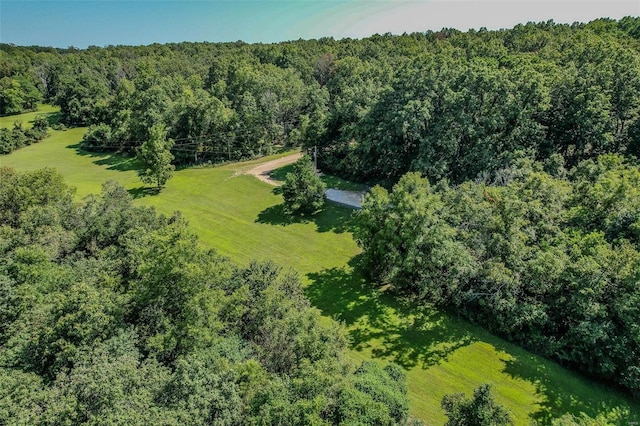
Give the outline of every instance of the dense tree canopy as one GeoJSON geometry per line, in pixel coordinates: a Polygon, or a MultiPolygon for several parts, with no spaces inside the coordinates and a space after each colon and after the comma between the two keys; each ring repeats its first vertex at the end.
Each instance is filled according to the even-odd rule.
{"type": "Polygon", "coordinates": [[[640,289],[637,284],[640,268],[639,226],[640,222],[640,167],[616,155],[602,155],[595,160],[584,160],[567,172],[558,161],[539,163],[523,158],[481,181],[464,183],[452,188],[444,182],[434,186],[414,172],[403,176],[390,193],[378,186],[365,197],[355,237],[362,249],[365,264],[376,282],[390,284],[401,293],[447,307],[526,347],[590,374],[615,382],[637,395],[640,391],[640,340],[637,330],[640,325],[640,289]]]}
{"type": "Polygon", "coordinates": [[[165,218],[146,208],[134,207],[126,190],[111,181],[103,185],[102,193],[78,205],[60,175],[50,169],[22,173],[0,168],[0,421],[3,425],[94,424],[146,425],[151,424],[285,424],[289,425],[328,424],[404,424],[408,417],[407,390],[403,372],[393,364],[383,368],[372,362],[353,365],[344,358],[345,336],[340,325],[321,321],[319,311],[309,306],[298,277],[269,262],[253,263],[241,269],[213,252],[202,250],[180,214],[165,218]]]}
{"type": "Polygon", "coordinates": [[[83,143],[88,149],[132,152],[149,138],[149,128],[162,124],[175,143],[172,150],[176,163],[185,164],[234,160],[267,154],[283,145],[319,146],[321,167],[354,179],[393,183],[408,171],[417,171],[435,181],[444,178],[456,183],[504,168],[516,151],[524,151],[539,161],[560,153],[570,166],[605,153],[640,153],[640,43],[637,16],[618,20],[600,19],[587,24],[526,23],[507,30],[462,32],[451,29],[398,36],[378,35],[360,40],[328,38],[272,44],[218,43],[187,43],[133,47],[119,46],[81,50],[0,45],[0,113],[15,113],[34,106],[41,97],[60,106],[66,124],[92,126],[83,143]]]}
{"type": "MultiPolygon", "coordinates": [[[[66,125],[89,126],[81,145],[87,150],[139,153],[147,165],[141,174],[162,187],[174,165],[229,161],[269,154],[283,146],[317,147],[320,168],[354,180],[380,183],[365,200],[355,235],[372,278],[406,295],[447,307],[514,341],[575,368],[640,393],[640,295],[636,281],[640,270],[640,174],[635,158],[640,156],[640,17],[601,19],[585,24],[529,23],[501,31],[447,29],[402,35],[377,35],[360,40],[327,38],[274,44],[208,43],[95,47],[84,50],[0,45],[0,114],[15,114],[34,107],[41,99],[59,106],[66,125]]],[[[357,412],[373,423],[402,422],[406,417],[403,386],[393,370],[365,364],[356,369],[341,360],[342,336],[339,327],[324,328],[300,291],[298,281],[269,263],[237,268],[214,254],[199,250],[180,215],[164,219],[147,210],[134,208],[123,189],[107,183],[102,194],[75,206],[67,188],[51,170],[20,174],[2,169],[0,183],[0,345],[0,421],[88,423],[126,418],[132,423],[224,422],[242,415],[243,421],[294,424],[350,422],[357,412]]],[[[0,131],[0,149],[3,154],[44,137],[47,128],[42,122],[27,131],[20,125],[0,131]]]]}

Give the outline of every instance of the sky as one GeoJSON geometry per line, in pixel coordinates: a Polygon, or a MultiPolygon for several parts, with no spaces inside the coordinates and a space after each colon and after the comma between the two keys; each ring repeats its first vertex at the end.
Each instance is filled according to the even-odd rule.
{"type": "Polygon", "coordinates": [[[80,0],[70,1],[48,0],[0,0],[0,42],[27,45],[85,48],[89,46],[132,45],[188,41],[224,42],[241,40],[250,43],[259,42],[264,43],[325,37],[342,38],[358,38],[387,33],[397,34],[454,28],[464,31],[484,27],[490,29],[510,28],[519,23],[546,21],[552,19],[558,23],[586,22],[601,17],[620,18],[626,16],[640,16],[640,0],[374,0],[186,0],[80,0]]]}

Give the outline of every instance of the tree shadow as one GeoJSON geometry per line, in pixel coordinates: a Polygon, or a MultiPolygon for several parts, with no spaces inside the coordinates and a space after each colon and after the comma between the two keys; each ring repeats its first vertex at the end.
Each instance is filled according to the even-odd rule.
{"type": "Polygon", "coordinates": [[[150,187],[141,186],[134,188],[126,190],[132,197],[133,199],[137,199],[142,198],[149,196],[157,196],[160,192],[157,187],[150,187]]]}
{"type": "Polygon", "coordinates": [[[53,112],[45,115],[45,117],[47,121],[49,127],[52,127],[62,122],[63,116],[61,112],[53,112]]]}
{"type": "MultiPolygon", "coordinates": [[[[351,191],[363,191],[369,187],[365,184],[348,181],[336,176],[324,173],[320,173],[320,178],[325,184],[327,188],[351,191]]],[[[284,182],[287,174],[293,172],[293,164],[290,164],[273,170],[269,173],[269,177],[274,180],[284,182]]]]}
{"type": "Polygon", "coordinates": [[[137,170],[141,167],[137,159],[133,157],[128,157],[118,154],[113,154],[105,158],[93,162],[98,165],[108,165],[107,170],[127,171],[137,170]]]}
{"type": "Polygon", "coordinates": [[[537,393],[543,397],[539,404],[540,409],[531,415],[532,420],[539,425],[549,425],[553,420],[567,413],[578,417],[583,413],[592,418],[602,415],[606,416],[608,424],[625,425],[638,424],[640,420],[640,405],[620,390],[581,375],[575,372],[570,372],[554,362],[521,350],[509,352],[516,352],[517,356],[504,360],[505,364],[504,372],[508,375],[528,381],[535,385],[537,393]],[[571,393],[567,392],[570,388],[571,393]]]}
{"type": "Polygon", "coordinates": [[[268,207],[259,213],[255,222],[279,226],[285,226],[296,223],[309,223],[308,218],[290,215],[285,212],[284,204],[279,204],[268,207]]]}
{"type": "Polygon", "coordinates": [[[93,163],[100,166],[108,166],[106,170],[125,171],[131,171],[140,169],[140,164],[136,158],[129,156],[117,153],[90,151],[83,149],[81,143],[77,143],[72,145],[68,145],[67,148],[74,149],[77,155],[91,157],[96,159],[93,163]]]}
{"type": "Polygon", "coordinates": [[[388,290],[373,288],[364,278],[356,257],[350,263],[350,267],[328,269],[307,275],[311,283],[305,290],[307,296],[324,314],[344,323],[348,328],[351,347],[359,351],[371,351],[373,356],[387,359],[407,368],[418,366],[425,369],[447,359],[449,355],[458,349],[472,343],[473,339],[467,329],[430,306],[409,306],[394,297],[388,290]]]}
{"type": "Polygon", "coordinates": [[[315,223],[317,232],[332,232],[337,233],[352,232],[356,225],[354,213],[353,209],[332,203],[326,202],[322,210],[312,215],[290,215],[285,211],[284,204],[280,204],[268,207],[259,213],[255,221],[256,223],[260,223],[279,226],[285,226],[302,223],[315,223]]]}
{"type": "Polygon", "coordinates": [[[287,174],[293,172],[293,164],[289,164],[282,167],[273,170],[269,173],[269,177],[274,180],[284,182],[287,174]]]}
{"type": "Polygon", "coordinates": [[[609,423],[619,425],[640,424],[640,404],[623,392],[568,370],[560,365],[503,340],[479,328],[456,316],[428,305],[404,299],[383,288],[376,288],[366,279],[361,266],[360,255],[353,258],[346,267],[332,268],[307,274],[309,284],[304,291],[312,303],[326,315],[346,325],[352,349],[395,362],[407,369],[417,367],[424,369],[448,360],[455,351],[478,341],[488,342],[499,352],[503,367],[502,372],[516,379],[533,384],[537,398],[537,410],[530,415],[531,424],[548,425],[554,420],[569,413],[579,418],[583,414],[592,418],[604,415],[609,423]]]}

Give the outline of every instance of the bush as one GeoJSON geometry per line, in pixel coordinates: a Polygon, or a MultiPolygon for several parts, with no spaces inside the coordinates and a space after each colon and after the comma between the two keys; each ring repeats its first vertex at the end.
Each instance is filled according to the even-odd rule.
{"type": "Polygon", "coordinates": [[[36,117],[33,128],[24,130],[21,122],[15,122],[12,129],[0,129],[0,154],[7,154],[15,150],[38,142],[47,136],[47,126],[46,121],[43,123],[40,117],[36,117]]]}
{"type": "Polygon", "coordinates": [[[282,188],[285,205],[285,211],[289,214],[313,214],[322,208],[325,200],[325,192],[326,186],[315,173],[312,162],[309,157],[305,156],[293,164],[293,171],[287,174],[284,184],[282,188]]]}
{"type": "Polygon", "coordinates": [[[508,412],[500,405],[495,402],[490,390],[491,386],[487,384],[483,384],[474,391],[473,398],[469,399],[462,394],[445,395],[442,400],[442,407],[445,411],[448,418],[446,426],[503,426],[512,425],[513,422],[508,412]]]}

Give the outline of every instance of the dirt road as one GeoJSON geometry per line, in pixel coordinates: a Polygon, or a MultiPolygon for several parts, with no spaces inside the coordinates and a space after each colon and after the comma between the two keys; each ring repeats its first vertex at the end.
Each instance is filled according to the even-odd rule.
{"type": "Polygon", "coordinates": [[[272,180],[269,175],[271,171],[280,167],[293,163],[302,157],[303,153],[297,153],[274,160],[263,163],[255,167],[244,172],[246,174],[250,174],[255,176],[262,181],[275,186],[279,185],[282,183],[272,180]]]}
{"type": "MultiPolygon", "coordinates": [[[[303,153],[298,153],[263,163],[241,173],[250,174],[255,176],[262,181],[272,185],[277,186],[281,184],[281,182],[274,181],[269,175],[273,170],[295,162],[302,157],[303,153]]],[[[326,193],[327,199],[341,204],[355,208],[361,208],[362,198],[364,197],[365,191],[358,192],[333,189],[327,189],[326,193]]]]}

